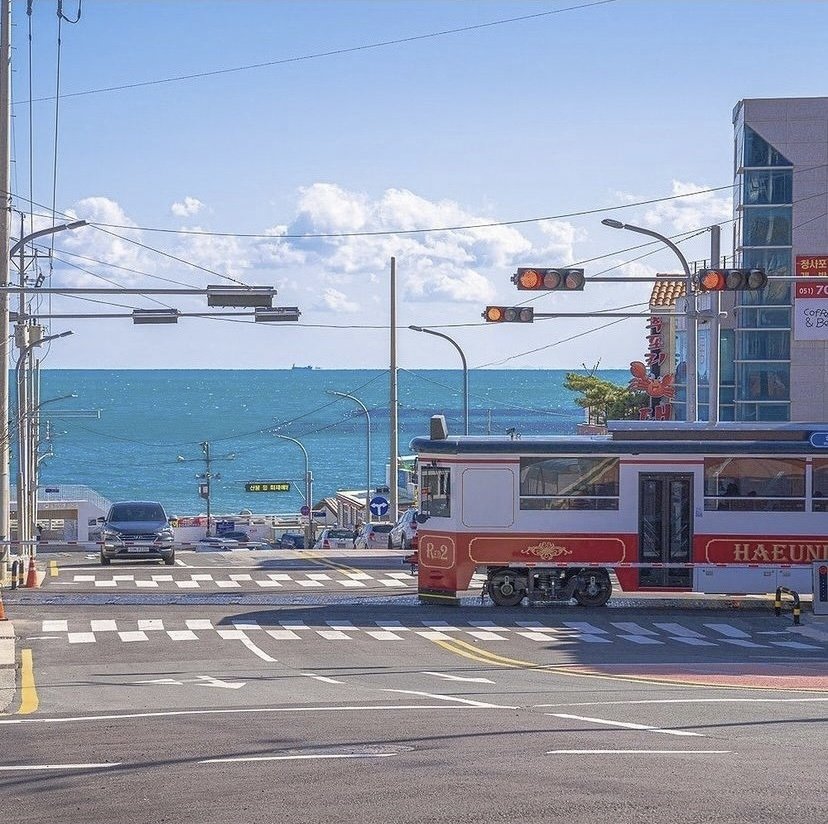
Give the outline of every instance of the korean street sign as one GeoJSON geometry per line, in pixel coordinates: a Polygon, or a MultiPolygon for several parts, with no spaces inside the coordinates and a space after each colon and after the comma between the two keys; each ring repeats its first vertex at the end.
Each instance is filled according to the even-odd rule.
{"type": "Polygon", "coordinates": [[[247,482],[245,485],[245,492],[288,492],[292,489],[290,482],[284,481],[271,482],[247,482]]]}

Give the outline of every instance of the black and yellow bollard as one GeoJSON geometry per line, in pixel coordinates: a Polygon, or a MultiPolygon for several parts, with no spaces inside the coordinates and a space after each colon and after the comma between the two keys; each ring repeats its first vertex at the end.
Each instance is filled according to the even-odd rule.
{"type": "Polygon", "coordinates": [[[775,616],[779,617],[781,614],[781,607],[782,603],[781,598],[781,588],[777,588],[775,595],[774,608],[775,616]]]}

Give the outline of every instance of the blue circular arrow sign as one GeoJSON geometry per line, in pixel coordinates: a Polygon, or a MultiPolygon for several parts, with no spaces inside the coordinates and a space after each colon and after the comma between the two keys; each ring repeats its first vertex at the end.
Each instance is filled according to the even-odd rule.
{"type": "Polygon", "coordinates": [[[385,515],[389,509],[389,502],[387,498],[377,495],[370,500],[369,507],[372,514],[378,517],[385,515]]]}

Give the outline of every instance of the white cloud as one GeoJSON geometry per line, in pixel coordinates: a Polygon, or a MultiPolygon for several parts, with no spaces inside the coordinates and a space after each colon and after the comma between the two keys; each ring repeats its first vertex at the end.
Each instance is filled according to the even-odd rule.
{"type": "Polygon", "coordinates": [[[319,299],[324,309],[331,311],[338,312],[355,313],[359,310],[360,306],[357,302],[351,300],[342,292],[336,289],[328,287],[324,290],[319,299]]]}
{"type": "Polygon", "coordinates": [[[175,215],[181,217],[189,217],[198,213],[204,208],[204,204],[197,198],[186,196],[182,202],[174,202],[171,207],[171,212],[175,215]]]}
{"type": "Polygon", "coordinates": [[[712,187],[686,182],[672,180],[672,191],[674,195],[691,195],[654,204],[645,211],[642,219],[645,225],[653,227],[666,227],[669,232],[684,232],[729,220],[732,216],[732,202],[728,189],[724,193],[703,191],[712,187]]]}

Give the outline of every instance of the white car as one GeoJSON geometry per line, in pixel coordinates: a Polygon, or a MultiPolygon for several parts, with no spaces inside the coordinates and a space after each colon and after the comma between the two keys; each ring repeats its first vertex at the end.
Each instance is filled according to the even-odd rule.
{"type": "Polygon", "coordinates": [[[354,541],[355,533],[349,529],[334,527],[329,527],[324,529],[314,545],[314,549],[334,549],[343,548],[352,549],[354,545],[354,541]]]}
{"type": "Polygon", "coordinates": [[[388,536],[394,525],[390,522],[374,522],[363,525],[354,542],[354,548],[377,549],[387,548],[388,544],[388,536]]]}
{"type": "Polygon", "coordinates": [[[387,548],[393,548],[398,547],[404,550],[417,549],[417,531],[419,524],[418,518],[419,510],[412,508],[403,513],[403,514],[388,534],[387,548]]]}

